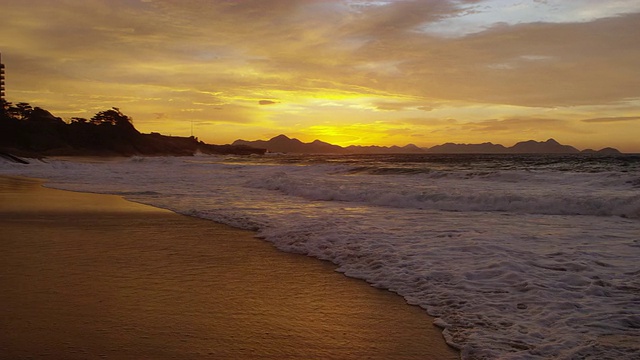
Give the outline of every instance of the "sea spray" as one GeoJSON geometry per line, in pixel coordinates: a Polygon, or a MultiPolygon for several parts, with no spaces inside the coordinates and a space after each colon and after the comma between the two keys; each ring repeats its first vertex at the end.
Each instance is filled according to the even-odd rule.
{"type": "Polygon", "coordinates": [[[448,342],[461,349],[464,359],[497,359],[598,358],[635,359],[639,357],[640,291],[638,259],[640,255],[640,159],[632,156],[609,158],[577,156],[492,156],[480,157],[458,156],[397,156],[227,158],[204,156],[184,158],[135,158],[117,161],[81,163],[51,160],[30,165],[0,164],[0,173],[46,178],[49,186],[74,190],[120,194],[132,200],[257,231],[258,235],[285,251],[305,254],[334,262],[339,271],[397,293],[436,316],[448,342]]]}

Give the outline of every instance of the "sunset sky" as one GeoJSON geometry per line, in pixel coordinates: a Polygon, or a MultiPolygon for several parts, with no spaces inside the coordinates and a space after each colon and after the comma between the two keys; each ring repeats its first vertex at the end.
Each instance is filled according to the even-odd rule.
{"type": "Polygon", "coordinates": [[[139,131],[189,136],[193,125],[194,135],[209,143],[224,144],[239,139],[266,139],[282,133],[308,142],[317,139],[341,145],[404,145],[411,143],[426,147],[446,142],[468,143],[493,142],[510,146],[525,139],[544,140],[551,138],[582,149],[612,146],[626,152],[640,152],[640,0],[423,0],[373,1],[255,0],[239,1],[207,0],[0,0],[0,50],[6,69],[6,99],[12,102],[26,102],[46,109],[63,118],[86,117],[115,106],[131,117],[139,131]]]}

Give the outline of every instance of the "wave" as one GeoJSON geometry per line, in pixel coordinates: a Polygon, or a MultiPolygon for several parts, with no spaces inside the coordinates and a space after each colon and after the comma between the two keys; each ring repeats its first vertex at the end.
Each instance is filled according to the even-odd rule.
{"type": "Polygon", "coordinates": [[[239,159],[215,157],[179,158],[142,158],[96,163],[53,161],[32,166],[0,165],[0,172],[49,179],[55,187],[81,191],[115,193],[135,201],[256,231],[258,235],[285,251],[299,253],[334,262],[341,272],[402,295],[408,302],[422,307],[435,317],[448,343],[460,349],[464,359],[495,359],[597,358],[638,359],[640,352],[637,342],[639,281],[637,260],[640,253],[638,171],[573,172],[490,169],[431,169],[427,171],[384,172],[360,171],[371,164],[318,162],[277,163],[270,159],[239,159]]]}
{"type": "Polygon", "coordinates": [[[640,219],[640,195],[636,189],[640,180],[630,176],[603,174],[584,178],[582,174],[578,184],[565,177],[529,174],[520,172],[505,173],[497,172],[430,172],[418,177],[389,176],[382,181],[365,176],[321,177],[317,175],[312,177],[284,171],[279,171],[248,181],[245,185],[250,187],[277,191],[288,196],[295,196],[314,201],[340,201],[399,208],[429,209],[449,211],[491,211],[552,215],[574,215],[617,216],[640,219]],[[617,187],[614,192],[611,187],[617,187]]]}

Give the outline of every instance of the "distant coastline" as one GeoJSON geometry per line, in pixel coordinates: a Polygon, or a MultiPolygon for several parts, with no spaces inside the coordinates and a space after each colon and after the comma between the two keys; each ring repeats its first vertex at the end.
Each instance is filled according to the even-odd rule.
{"type": "Polygon", "coordinates": [[[618,150],[609,146],[598,150],[588,149],[580,150],[570,145],[562,144],[553,139],[542,141],[531,140],[520,142],[510,147],[488,142],[477,144],[466,144],[446,143],[428,148],[424,148],[411,144],[404,146],[353,146],[343,147],[318,140],[308,143],[283,135],[279,135],[268,140],[236,140],[231,144],[221,145],[207,144],[193,136],[187,137],[169,136],[156,133],[144,134],[135,129],[132,120],[115,107],[98,113],[90,119],[74,118],[68,123],[39,107],[32,108],[26,103],[11,104],[3,101],[0,114],[0,156],[13,161],[11,154],[24,157],[61,156],[127,156],[140,155],[171,156],[191,156],[197,153],[245,155],[272,153],[311,154],[581,154],[614,155],[622,153],[618,150]]]}
{"type": "Polygon", "coordinates": [[[192,136],[188,137],[168,136],[157,133],[143,134],[135,128],[130,118],[115,108],[100,112],[90,119],[72,118],[70,123],[65,122],[48,111],[38,107],[32,108],[29,104],[23,103],[14,104],[3,102],[0,117],[0,156],[11,161],[20,161],[13,155],[34,158],[46,156],[123,156],[144,155],[167,156],[191,156],[197,153],[246,155],[255,154],[264,154],[267,150],[241,145],[215,145],[205,143],[192,136]]]}
{"type": "Polygon", "coordinates": [[[598,150],[589,149],[581,150],[569,145],[563,145],[552,138],[542,142],[533,140],[520,142],[510,147],[506,147],[500,144],[494,144],[489,142],[478,144],[463,144],[447,143],[429,148],[422,148],[412,144],[401,147],[397,146],[386,147],[382,146],[353,146],[343,147],[318,140],[306,144],[295,138],[290,138],[285,135],[279,135],[268,140],[258,140],[254,141],[236,140],[232,145],[241,146],[248,146],[265,149],[271,153],[295,153],[318,154],[399,154],[403,153],[446,154],[594,154],[609,155],[622,154],[619,150],[609,147],[598,150]]]}

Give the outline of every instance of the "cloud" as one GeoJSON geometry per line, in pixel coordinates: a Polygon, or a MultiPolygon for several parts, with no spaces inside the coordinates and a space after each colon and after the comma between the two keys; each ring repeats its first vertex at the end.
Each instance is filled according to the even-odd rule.
{"type": "Polygon", "coordinates": [[[636,0],[595,1],[587,0],[574,0],[570,1],[556,0],[538,0],[530,1],[508,0],[492,1],[470,1],[466,13],[462,16],[450,17],[424,27],[425,31],[438,36],[451,37],[461,37],[481,32],[491,27],[527,23],[573,23],[588,22],[598,19],[617,16],[625,13],[638,12],[638,4],[636,0]]]}
{"type": "Polygon", "coordinates": [[[617,122],[636,121],[640,120],[640,116],[622,116],[620,117],[607,117],[593,118],[581,120],[582,122],[591,123],[608,123],[617,122]]]}
{"type": "Polygon", "coordinates": [[[248,95],[255,87],[296,91],[321,81],[336,90],[356,89],[370,93],[386,93],[448,101],[467,101],[542,107],[571,106],[587,104],[607,104],[631,98],[640,98],[640,86],[636,63],[640,63],[636,34],[640,29],[640,17],[638,13],[574,23],[527,23],[505,24],[459,38],[438,38],[420,30],[424,25],[469,16],[475,1],[463,2],[437,0],[366,2],[276,0],[272,1],[220,1],[205,3],[199,0],[138,2],[94,0],[80,3],[68,2],[63,6],[48,6],[46,1],[36,0],[41,6],[32,8],[28,19],[19,14],[25,11],[13,0],[7,15],[10,29],[5,39],[15,46],[38,50],[29,69],[42,78],[57,76],[92,81],[144,84],[169,87],[180,85],[213,91],[217,89],[248,95]],[[20,35],[19,40],[8,40],[11,34],[20,35]]]}
{"type": "Polygon", "coordinates": [[[466,122],[463,127],[471,129],[472,131],[490,133],[511,133],[515,134],[538,133],[589,133],[585,130],[577,127],[568,120],[528,117],[513,117],[502,119],[491,119],[475,122],[466,122]]]}
{"type": "Polygon", "coordinates": [[[399,100],[395,101],[389,100],[384,100],[382,101],[375,101],[373,104],[377,110],[390,111],[399,111],[411,109],[419,109],[428,108],[423,101],[418,102],[416,101],[405,101],[399,100]]]}
{"type": "Polygon", "coordinates": [[[535,107],[551,107],[593,104],[610,104],[631,98],[640,98],[640,82],[635,64],[640,61],[640,52],[628,50],[637,47],[637,39],[633,34],[640,31],[640,14],[630,14],[624,16],[602,19],[587,23],[556,24],[546,23],[522,24],[492,28],[486,31],[457,39],[435,39],[416,35],[405,40],[385,43],[367,51],[367,57],[379,57],[383,48],[389,54],[401,54],[406,60],[399,68],[404,76],[384,81],[395,90],[420,96],[429,96],[442,99],[535,107]]]}
{"type": "MultiPolygon", "coordinates": [[[[194,0],[88,0],[84,1],[4,0],[0,44],[7,69],[7,94],[10,100],[25,101],[78,116],[82,108],[90,111],[124,104],[135,119],[182,121],[186,115],[199,116],[198,120],[274,127],[286,119],[289,123],[312,124],[321,116],[336,123],[392,121],[428,113],[430,118],[459,119],[454,129],[465,134],[497,132],[513,135],[522,130],[582,132],[579,124],[594,130],[598,123],[634,121],[619,105],[640,98],[639,56],[637,35],[640,31],[640,8],[631,1],[618,1],[610,8],[598,2],[577,0],[568,4],[549,0],[549,6],[559,5],[559,12],[551,17],[530,19],[528,10],[511,16],[511,8],[497,9],[504,1],[410,0],[397,1],[337,0],[210,1],[194,0]],[[447,37],[428,30],[454,22],[476,29],[447,37]],[[577,106],[585,121],[549,120],[554,110],[574,120],[577,106]],[[255,107],[256,103],[267,106],[277,104],[278,118],[268,118],[273,124],[259,123],[274,114],[255,107]],[[509,108],[509,112],[488,112],[498,107],[509,108]],[[167,114],[162,120],[153,118],[154,113],[167,114]],[[589,16],[581,20],[574,17],[587,11],[589,16]],[[188,113],[182,109],[201,109],[205,111],[188,113]],[[466,106],[479,112],[463,111],[466,106]],[[320,108],[329,102],[335,106],[320,108]]],[[[539,8],[532,16],[548,16],[539,8]]]]}

